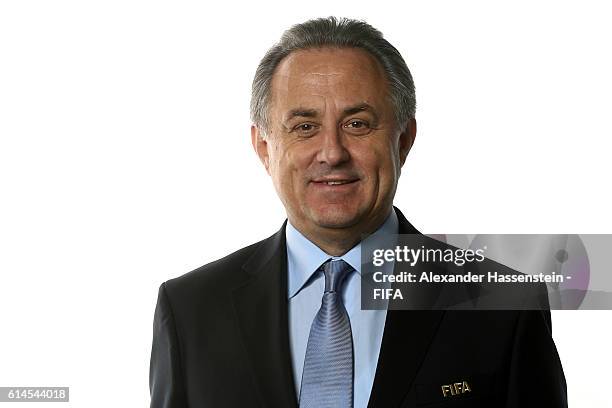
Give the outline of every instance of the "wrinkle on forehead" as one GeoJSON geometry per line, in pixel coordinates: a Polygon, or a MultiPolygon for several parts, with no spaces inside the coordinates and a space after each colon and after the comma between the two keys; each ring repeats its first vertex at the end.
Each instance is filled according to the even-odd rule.
{"type": "Polygon", "coordinates": [[[302,108],[310,108],[321,110],[331,106],[352,105],[363,102],[376,105],[386,99],[386,78],[383,70],[379,63],[369,54],[365,51],[353,48],[339,49],[321,49],[296,51],[285,58],[278,67],[272,79],[272,98],[270,106],[275,106],[283,111],[281,115],[288,109],[302,108]]]}
{"type": "MultiPolygon", "coordinates": [[[[277,87],[288,87],[293,82],[302,82],[306,84],[316,84],[336,82],[346,77],[346,73],[334,71],[335,72],[325,72],[323,68],[320,72],[316,70],[307,72],[292,72],[291,70],[288,72],[278,72],[274,81],[277,87]]],[[[328,68],[334,68],[333,66],[328,68]]]]}
{"type": "Polygon", "coordinates": [[[274,75],[275,79],[282,77],[286,78],[293,76],[297,77],[310,75],[314,76],[329,77],[345,76],[348,74],[357,74],[374,79],[385,80],[385,75],[384,70],[378,61],[366,51],[359,48],[323,48],[319,49],[308,49],[295,51],[291,53],[281,61],[274,75]],[[306,72],[305,66],[309,66],[306,72]]]}
{"type": "Polygon", "coordinates": [[[341,73],[333,73],[335,72],[327,73],[311,72],[307,74],[314,75],[327,76],[331,76],[344,75],[341,73]]]}

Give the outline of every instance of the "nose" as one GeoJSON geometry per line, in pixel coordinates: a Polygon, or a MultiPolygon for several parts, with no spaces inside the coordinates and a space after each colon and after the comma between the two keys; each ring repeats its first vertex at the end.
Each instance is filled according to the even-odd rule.
{"type": "Polygon", "coordinates": [[[321,138],[320,140],[321,144],[317,156],[317,160],[322,164],[326,164],[332,167],[342,164],[350,159],[350,154],[345,144],[346,142],[342,133],[339,128],[340,127],[333,126],[320,133],[321,138]]]}

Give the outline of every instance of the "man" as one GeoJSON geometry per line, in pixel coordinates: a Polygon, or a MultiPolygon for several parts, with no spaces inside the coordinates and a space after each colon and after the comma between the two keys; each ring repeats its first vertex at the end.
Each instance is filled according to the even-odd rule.
{"type": "Polygon", "coordinates": [[[535,311],[491,311],[487,312],[360,310],[361,238],[373,234],[419,233],[392,204],[401,170],[416,137],[414,85],[409,71],[399,52],[368,24],[352,20],[329,18],[308,21],[290,28],[262,60],[255,75],[251,105],[253,146],[286,209],[288,221],[271,237],[161,285],[155,314],[150,379],[152,407],[398,407],[566,407],[565,380],[551,335],[549,312],[535,311]]]}

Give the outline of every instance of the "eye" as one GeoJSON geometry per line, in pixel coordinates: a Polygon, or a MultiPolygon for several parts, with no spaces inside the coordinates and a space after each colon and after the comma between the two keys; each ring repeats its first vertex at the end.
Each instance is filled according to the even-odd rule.
{"type": "Polygon", "coordinates": [[[363,127],[366,126],[366,123],[362,121],[358,120],[354,120],[347,124],[348,127],[357,128],[363,127]]]}
{"type": "Polygon", "coordinates": [[[299,136],[306,137],[312,136],[316,132],[318,128],[316,124],[305,122],[307,123],[303,123],[299,124],[292,129],[292,131],[296,132],[299,136]]]}
{"type": "Polygon", "coordinates": [[[370,124],[366,121],[359,119],[352,119],[344,123],[343,128],[349,133],[357,135],[363,135],[369,133],[371,130],[370,124]]]}

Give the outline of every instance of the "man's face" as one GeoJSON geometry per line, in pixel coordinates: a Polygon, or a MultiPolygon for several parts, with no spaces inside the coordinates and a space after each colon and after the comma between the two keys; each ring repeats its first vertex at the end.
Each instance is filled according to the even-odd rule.
{"type": "Polygon", "coordinates": [[[252,128],[253,144],[272,179],[292,224],[306,234],[330,230],[348,229],[365,233],[380,224],[390,212],[401,168],[414,139],[417,124],[413,121],[397,126],[390,101],[384,72],[376,60],[363,50],[350,48],[324,48],[293,52],[281,62],[273,76],[269,109],[270,126],[267,138],[263,139],[257,128],[252,128]]]}

